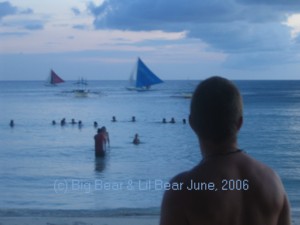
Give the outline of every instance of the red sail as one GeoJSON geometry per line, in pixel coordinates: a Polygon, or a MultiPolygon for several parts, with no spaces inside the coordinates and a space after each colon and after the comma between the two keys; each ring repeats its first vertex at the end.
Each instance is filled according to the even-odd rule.
{"type": "Polygon", "coordinates": [[[51,84],[55,84],[65,82],[62,78],[60,78],[52,69],[51,72],[51,82],[50,80],[51,84]]]}

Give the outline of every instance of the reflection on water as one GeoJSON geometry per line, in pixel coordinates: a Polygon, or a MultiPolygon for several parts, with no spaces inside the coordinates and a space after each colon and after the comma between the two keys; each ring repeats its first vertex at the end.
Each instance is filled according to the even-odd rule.
{"type": "Polygon", "coordinates": [[[106,160],[108,160],[108,158],[106,157],[95,157],[94,164],[95,162],[95,172],[100,173],[102,173],[105,169],[106,164],[106,160]]]}

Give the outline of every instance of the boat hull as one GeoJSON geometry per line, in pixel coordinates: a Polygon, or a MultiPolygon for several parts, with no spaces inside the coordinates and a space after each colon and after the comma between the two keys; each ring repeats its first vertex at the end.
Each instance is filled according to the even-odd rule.
{"type": "Polygon", "coordinates": [[[76,97],[88,97],[89,91],[87,90],[74,90],[73,93],[74,93],[76,97]]]}
{"type": "Polygon", "coordinates": [[[150,87],[126,87],[127,90],[132,91],[136,91],[140,92],[149,91],[150,89],[150,87]]]}

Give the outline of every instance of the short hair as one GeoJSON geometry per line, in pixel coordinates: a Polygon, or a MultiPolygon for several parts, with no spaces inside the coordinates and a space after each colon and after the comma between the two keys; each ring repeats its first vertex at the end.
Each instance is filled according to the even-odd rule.
{"type": "Polygon", "coordinates": [[[238,123],[243,114],[242,97],[237,87],[230,81],[221,77],[215,76],[205,80],[199,84],[194,93],[191,101],[190,114],[192,119],[193,127],[199,138],[219,143],[228,140],[235,141],[237,137],[238,127],[238,123]]]}

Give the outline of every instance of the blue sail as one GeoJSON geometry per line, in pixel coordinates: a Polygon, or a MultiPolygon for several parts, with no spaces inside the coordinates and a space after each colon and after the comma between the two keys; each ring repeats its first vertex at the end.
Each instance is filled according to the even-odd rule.
{"type": "Polygon", "coordinates": [[[138,58],[136,76],[136,87],[139,88],[145,87],[149,87],[152,85],[162,83],[163,81],[159,78],[144,64],[140,58],[138,58]]]}

